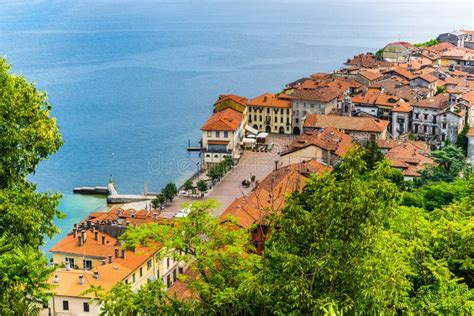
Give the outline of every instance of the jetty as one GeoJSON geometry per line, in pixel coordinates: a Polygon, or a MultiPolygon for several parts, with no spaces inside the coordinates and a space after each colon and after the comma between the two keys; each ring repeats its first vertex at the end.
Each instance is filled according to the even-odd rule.
{"type": "Polygon", "coordinates": [[[91,187],[85,186],[81,187],[77,187],[73,189],[73,193],[77,194],[92,195],[109,195],[109,191],[108,187],[98,186],[91,187]]]}

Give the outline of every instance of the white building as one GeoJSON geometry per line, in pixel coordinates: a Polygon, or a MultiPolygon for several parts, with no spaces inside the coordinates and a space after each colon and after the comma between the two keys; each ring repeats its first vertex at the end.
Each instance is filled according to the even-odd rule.
{"type": "Polygon", "coordinates": [[[210,165],[219,163],[224,160],[226,156],[235,159],[240,158],[241,145],[240,145],[244,135],[245,119],[245,115],[242,113],[231,108],[228,108],[213,114],[204,124],[201,129],[202,131],[202,148],[203,154],[201,167],[206,170],[210,165]]]}

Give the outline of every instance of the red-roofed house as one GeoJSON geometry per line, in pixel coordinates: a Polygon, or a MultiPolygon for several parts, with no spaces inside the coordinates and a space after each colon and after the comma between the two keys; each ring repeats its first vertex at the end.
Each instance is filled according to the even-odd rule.
{"type": "Polygon", "coordinates": [[[211,165],[216,164],[224,160],[226,156],[236,159],[240,158],[240,143],[243,137],[243,131],[245,124],[245,119],[244,114],[231,108],[227,108],[211,115],[201,128],[202,134],[202,151],[203,151],[201,168],[206,169],[211,165]]]}
{"type": "Polygon", "coordinates": [[[247,106],[247,121],[250,126],[257,130],[269,133],[292,134],[291,127],[292,116],[291,103],[288,96],[284,94],[280,97],[270,93],[266,93],[249,100],[247,106]]]}

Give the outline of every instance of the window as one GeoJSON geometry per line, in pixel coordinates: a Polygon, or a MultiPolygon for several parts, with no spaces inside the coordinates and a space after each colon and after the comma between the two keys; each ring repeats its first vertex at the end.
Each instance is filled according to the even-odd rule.
{"type": "Polygon", "coordinates": [[[141,278],[143,275],[143,267],[140,267],[139,272],[141,278]]]}
{"type": "Polygon", "coordinates": [[[169,268],[170,264],[170,258],[167,258],[167,268],[169,268]]]}
{"type": "Polygon", "coordinates": [[[69,263],[70,268],[74,268],[74,258],[68,258],[66,257],[65,259],[67,263],[69,263]]]}
{"type": "Polygon", "coordinates": [[[161,277],[160,276],[160,271],[158,268],[156,274],[157,278],[161,277]]]}
{"type": "Polygon", "coordinates": [[[257,115],[254,115],[254,119],[256,122],[257,119],[257,115]]]}
{"type": "Polygon", "coordinates": [[[177,280],[177,271],[175,268],[173,271],[173,282],[176,282],[177,280]]]}
{"type": "Polygon", "coordinates": [[[228,131],[224,131],[224,138],[228,138],[228,131]]]}
{"type": "Polygon", "coordinates": [[[277,123],[278,121],[278,119],[275,115],[274,120],[274,122],[277,123]]]}
{"type": "Polygon", "coordinates": [[[128,284],[129,283],[127,278],[125,281],[125,284],[128,284]]]}
{"type": "Polygon", "coordinates": [[[69,310],[69,302],[67,300],[63,300],[62,305],[63,303],[63,310],[65,310],[65,311],[69,310]]]}
{"type": "Polygon", "coordinates": [[[133,273],[132,278],[133,284],[136,280],[136,275],[137,274],[133,273]]]}
{"type": "Polygon", "coordinates": [[[216,131],[215,134],[216,132],[216,138],[220,138],[220,131],[216,131]]]}
{"type": "Polygon", "coordinates": [[[178,269],[178,273],[181,274],[183,274],[184,270],[182,267],[179,267],[178,269]]]}
{"type": "Polygon", "coordinates": [[[84,312],[88,312],[90,311],[89,308],[89,303],[87,302],[83,302],[83,310],[84,312]]]}
{"type": "Polygon", "coordinates": [[[210,131],[207,132],[207,137],[212,137],[212,132],[210,131]]]}
{"type": "Polygon", "coordinates": [[[427,120],[428,118],[428,114],[424,114],[424,119],[427,120]]]}
{"type": "Polygon", "coordinates": [[[147,263],[147,271],[149,271],[151,269],[152,265],[152,260],[150,259],[147,263]]]}
{"type": "Polygon", "coordinates": [[[89,270],[92,269],[92,261],[90,260],[83,260],[83,264],[84,268],[85,269],[89,270]]]}
{"type": "Polygon", "coordinates": [[[171,286],[171,277],[169,274],[167,277],[167,287],[170,288],[171,286]]]}
{"type": "Polygon", "coordinates": [[[444,123],[442,124],[443,128],[444,129],[445,129],[447,125],[448,124],[444,123]]]}
{"type": "Polygon", "coordinates": [[[285,122],[283,121],[283,117],[280,117],[280,123],[281,123],[285,122]]]}
{"type": "Polygon", "coordinates": [[[415,118],[418,119],[419,117],[419,113],[415,113],[415,118]]]}

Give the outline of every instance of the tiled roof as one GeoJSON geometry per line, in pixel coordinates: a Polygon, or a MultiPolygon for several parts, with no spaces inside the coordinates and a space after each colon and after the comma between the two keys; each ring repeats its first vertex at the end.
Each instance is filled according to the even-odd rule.
{"type": "Polygon", "coordinates": [[[442,93],[430,98],[426,99],[419,100],[419,101],[413,104],[413,106],[417,107],[438,109],[442,109],[447,107],[448,105],[448,94],[446,93],[442,93]]]}
{"type": "Polygon", "coordinates": [[[340,93],[334,89],[329,87],[319,87],[309,90],[299,89],[295,90],[292,96],[293,99],[300,100],[316,101],[326,103],[331,101],[337,98],[340,93]]]}
{"type": "Polygon", "coordinates": [[[329,172],[331,168],[313,160],[307,162],[294,164],[272,171],[266,178],[262,180],[258,187],[248,194],[233,201],[220,217],[221,222],[225,222],[230,215],[237,220],[237,224],[243,228],[249,228],[254,224],[258,224],[264,222],[266,216],[272,212],[281,210],[284,205],[286,194],[303,188],[305,184],[307,177],[312,173],[329,172]]]}
{"type": "Polygon", "coordinates": [[[434,164],[434,161],[428,157],[426,150],[421,149],[417,146],[413,144],[407,142],[400,145],[394,147],[389,150],[386,155],[392,166],[396,168],[402,169],[402,173],[406,176],[415,177],[420,176],[420,171],[427,165],[434,164]]]}
{"type": "Polygon", "coordinates": [[[231,100],[244,106],[246,106],[248,99],[245,97],[233,94],[221,94],[223,95],[219,95],[218,99],[215,103],[215,105],[220,103],[226,100],[231,100]]]}
{"type": "Polygon", "coordinates": [[[269,107],[280,108],[290,108],[291,106],[291,102],[287,100],[276,97],[274,94],[270,93],[266,93],[266,94],[261,95],[254,98],[248,101],[248,105],[251,106],[269,107]]]}
{"type": "Polygon", "coordinates": [[[201,130],[206,131],[235,131],[240,125],[244,117],[242,113],[230,108],[224,110],[213,114],[209,118],[204,124],[201,128],[201,130]]]}
{"type": "Polygon", "coordinates": [[[356,117],[336,116],[328,115],[312,114],[308,114],[304,123],[304,128],[322,128],[333,127],[342,130],[352,131],[371,132],[375,132],[380,133],[384,132],[387,128],[389,121],[363,117],[356,117]]]}
{"type": "Polygon", "coordinates": [[[301,135],[296,138],[289,146],[288,150],[281,153],[282,156],[286,155],[310,146],[316,146],[334,153],[338,156],[344,155],[353,145],[352,141],[353,141],[352,137],[332,127],[328,127],[320,131],[308,132],[301,135]]]}
{"type": "Polygon", "coordinates": [[[377,139],[376,142],[377,146],[382,149],[391,149],[398,146],[408,143],[413,145],[421,150],[428,151],[428,145],[426,142],[420,141],[405,140],[393,139],[377,139]]]}
{"type": "Polygon", "coordinates": [[[359,72],[360,75],[366,78],[371,81],[374,80],[378,79],[384,76],[377,70],[368,69],[364,69],[359,72]]]}

